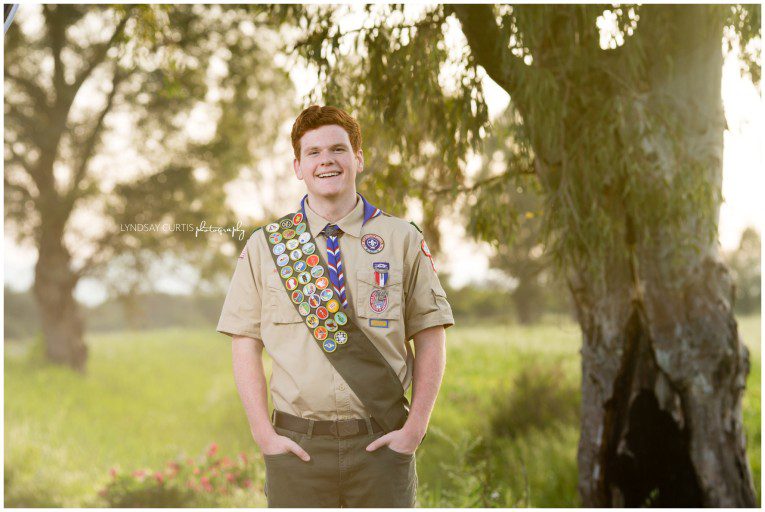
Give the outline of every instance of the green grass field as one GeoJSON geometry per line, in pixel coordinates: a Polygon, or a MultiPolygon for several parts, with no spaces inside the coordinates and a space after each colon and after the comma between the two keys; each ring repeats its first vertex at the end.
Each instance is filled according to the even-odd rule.
{"type": "MultiPolygon", "coordinates": [[[[211,331],[177,329],[89,336],[90,358],[86,376],[40,363],[29,343],[7,343],[5,347],[5,506],[98,506],[98,491],[110,481],[109,468],[118,467],[120,472],[163,468],[168,460],[200,456],[212,442],[218,445],[220,453],[234,457],[242,451],[260,464],[232,379],[229,339],[211,331]]],[[[552,322],[528,328],[515,326],[461,327],[449,329],[447,372],[429,433],[418,452],[419,502],[421,506],[578,506],[576,452],[578,437],[579,329],[573,322],[552,322]]],[[[739,319],[740,332],[751,351],[751,371],[743,406],[750,462],[760,496],[760,316],[739,319]]],[[[220,497],[216,506],[263,506],[262,481],[256,481],[252,489],[220,497]]]]}

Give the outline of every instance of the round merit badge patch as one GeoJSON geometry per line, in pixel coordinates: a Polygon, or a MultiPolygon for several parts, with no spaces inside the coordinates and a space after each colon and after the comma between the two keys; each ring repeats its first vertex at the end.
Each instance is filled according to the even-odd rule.
{"type": "Polygon", "coordinates": [[[362,237],[361,242],[363,247],[365,251],[371,254],[375,254],[380,252],[384,247],[384,241],[379,235],[375,234],[367,234],[362,237]]]}
{"type": "Polygon", "coordinates": [[[371,294],[369,303],[372,310],[378,313],[384,312],[388,306],[388,296],[387,291],[379,289],[375,289],[371,294]]]}

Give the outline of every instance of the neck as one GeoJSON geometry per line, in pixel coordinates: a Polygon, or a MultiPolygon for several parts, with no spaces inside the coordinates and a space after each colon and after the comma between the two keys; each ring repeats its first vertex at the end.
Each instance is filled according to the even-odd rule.
{"type": "Polygon", "coordinates": [[[340,197],[330,199],[312,195],[309,191],[307,202],[313,210],[324,218],[334,223],[345,217],[355,208],[358,198],[354,189],[353,191],[340,197]]]}

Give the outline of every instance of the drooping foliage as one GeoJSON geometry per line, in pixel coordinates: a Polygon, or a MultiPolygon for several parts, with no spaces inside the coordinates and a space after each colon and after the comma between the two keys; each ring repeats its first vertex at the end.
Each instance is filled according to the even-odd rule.
{"type": "MultiPolygon", "coordinates": [[[[700,214],[712,219],[720,202],[719,177],[688,171],[708,157],[702,149],[672,143],[691,114],[668,93],[655,94],[683,72],[683,64],[658,51],[676,32],[689,29],[679,22],[678,11],[641,6],[576,5],[428,6],[415,13],[405,6],[365,6],[358,24],[343,23],[350,16],[346,7],[290,9],[287,17],[308,33],[294,47],[319,70],[322,101],[350,107],[367,126],[374,126],[374,138],[366,137],[375,167],[365,186],[386,196],[377,200],[403,207],[405,198],[416,198],[435,212],[466,197],[472,232],[479,238],[500,244],[512,239],[515,219],[523,213],[507,195],[531,171],[544,195],[541,231],[547,249],[559,266],[569,264],[596,278],[610,254],[628,251],[636,238],[649,240],[657,231],[675,233],[676,247],[668,248],[667,261],[679,266],[691,254],[698,254],[716,234],[715,224],[696,225],[692,220],[700,214]],[[509,135],[516,153],[508,157],[504,170],[484,170],[477,181],[468,179],[465,168],[471,151],[479,151],[489,128],[482,81],[487,74],[509,94],[515,123],[509,135]]],[[[758,81],[757,52],[747,42],[759,37],[759,6],[709,7],[720,23],[728,23],[752,56],[747,61],[752,77],[758,81]]]]}

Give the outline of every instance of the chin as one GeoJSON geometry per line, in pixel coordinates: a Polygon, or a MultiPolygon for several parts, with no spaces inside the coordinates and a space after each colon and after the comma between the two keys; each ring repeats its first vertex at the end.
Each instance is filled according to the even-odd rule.
{"type": "Polygon", "coordinates": [[[321,186],[317,187],[313,190],[313,194],[330,199],[340,197],[347,193],[350,188],[349,186],[342,186],[335,185],[331,186],[321,186]]]}

